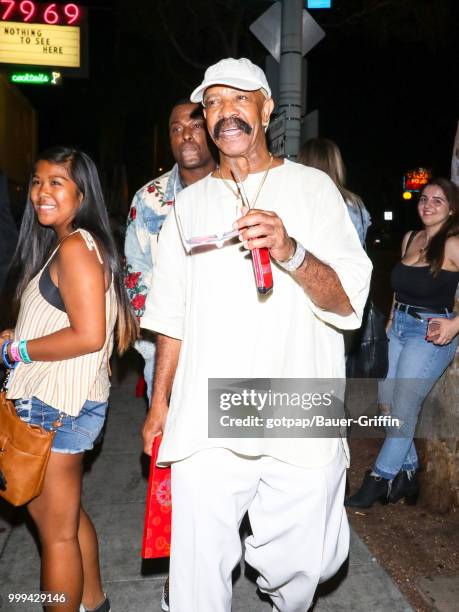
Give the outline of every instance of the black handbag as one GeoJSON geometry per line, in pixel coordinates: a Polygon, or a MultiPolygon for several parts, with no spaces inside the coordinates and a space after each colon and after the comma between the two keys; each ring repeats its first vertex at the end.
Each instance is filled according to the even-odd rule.
{"type": "Polygon", "coordinates": [[[352,337],[346,358],[346,378],[373,378],[382,379],[386,377],[388,369],[388,341],[385,329],[386,318],[374,305],[370,297],[365,307],[363,315],[361,328],[355,331],[352,337]]]}
{"type": "MultiPolygon", "coordinates": [[[[388,369],[388,340],[385,328],[386,322],[386,318],[375,306],[371,298],[368,298],[363,314],[361,327],[346,338],[346,378],[373,378],[382,379],[386,377],[388,369]]],[[[363,216],[360,208],[360,211],[363,226],[363,216]]]]}

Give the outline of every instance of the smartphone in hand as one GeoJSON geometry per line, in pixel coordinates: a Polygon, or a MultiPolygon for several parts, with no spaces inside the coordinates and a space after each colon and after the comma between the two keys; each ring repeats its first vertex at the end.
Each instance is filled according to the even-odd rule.
{"type": "Polygon", "coordinates": [[[429,319],[428,322],[426,338],[427,341],[433,341],[439,336],[440,330],[440,323],[436,321],[429,319]]]}

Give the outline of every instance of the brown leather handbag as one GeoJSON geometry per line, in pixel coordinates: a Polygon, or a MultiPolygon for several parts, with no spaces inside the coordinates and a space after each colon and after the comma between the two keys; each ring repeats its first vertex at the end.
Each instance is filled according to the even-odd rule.
{"type": "Polygon", "coordinates": [[[52,431],[48,431],[37,425],[27,424],[17,416],[13,401],[6,399],[6,393],[3,389],[0,393],[0,496],[16,507],[27,503],[40,494],[42,487],[56,427],[60,426],[62,418],[54,423],[52,431]]]}

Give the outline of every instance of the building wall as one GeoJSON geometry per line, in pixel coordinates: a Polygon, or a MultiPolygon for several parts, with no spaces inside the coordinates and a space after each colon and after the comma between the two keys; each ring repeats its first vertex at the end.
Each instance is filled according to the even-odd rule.
{"type": "Polygon", "coordinates": [[[4,74],[0,74],[0,167],[7,175],[11,183],[22,187],[26,185],[31,165],[37,154],[37,115],[35,110],[27,99],[16,86],[9,82],[4,74]]]}

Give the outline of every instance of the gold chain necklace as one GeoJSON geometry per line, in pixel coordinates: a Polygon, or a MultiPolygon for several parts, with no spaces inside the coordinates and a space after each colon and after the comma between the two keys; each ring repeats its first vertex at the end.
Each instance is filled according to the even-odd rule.
{"type": "MultiPolygon", "coordinates": [[[[251,202],[249,204],[249,209],[254,208],[262,188],[273,163],[273,157],[270,153],[270,162],[262,177],[255,195],[251,202]]],[[[217,170],[219,177],[223,180],[224,184],[233,194],[238,200],[242,198],[240,191],[234,190],[228,180],[222,175],[220,166],[218,166],[217,170]]]]}

